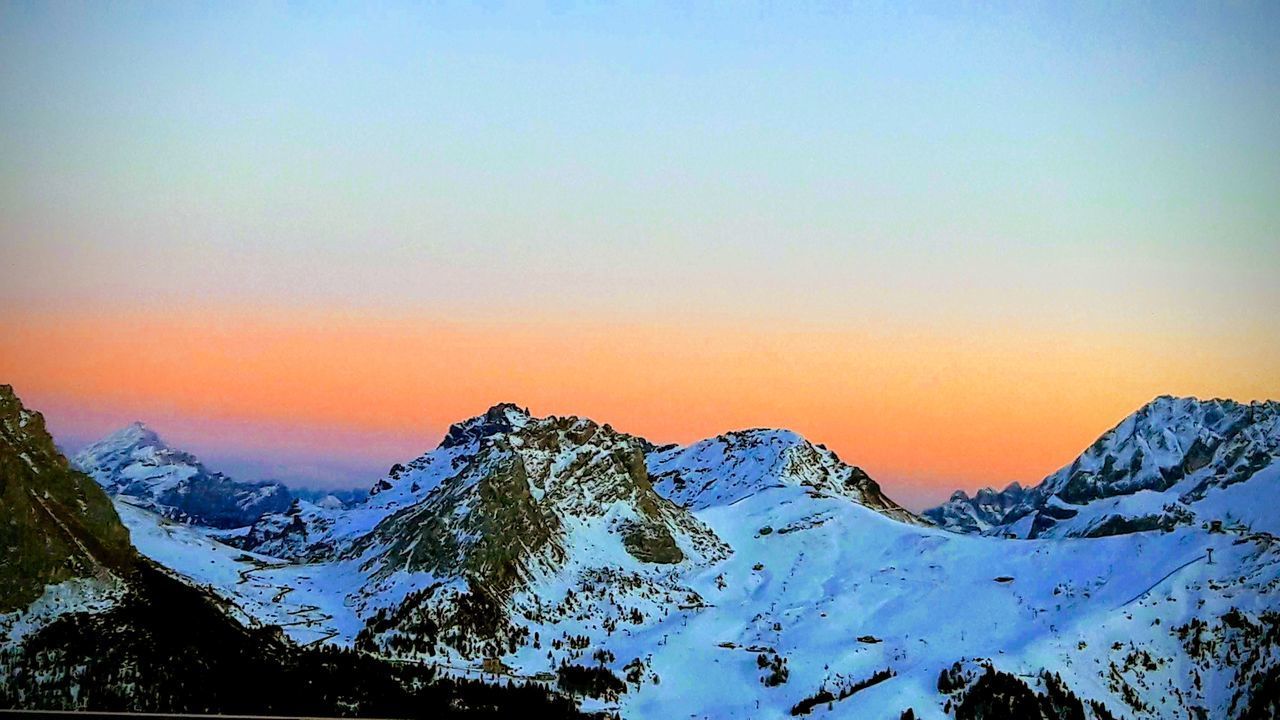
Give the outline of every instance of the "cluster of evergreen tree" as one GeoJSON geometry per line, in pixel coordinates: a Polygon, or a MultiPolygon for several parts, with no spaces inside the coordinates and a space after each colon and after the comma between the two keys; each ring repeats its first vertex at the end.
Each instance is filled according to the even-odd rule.
{"type": "Polygon", "coordinates": [[[1280,717],[1280,665],[1274,665],[1256,676],[1250,681],[1249,701],[1240,714],[1240,720],[1273,720],[1280,717]]]}
{"type": "Polygon", "coordinates": [[[381,608],[369,618],[355,639],[355,647],[360,650],[396,656],[427,656],[436,654],[440,645],[452,647],[465,657],[495,657],[514,652],[529,642],[530,633],[527,627],[515,625],[507,620],[499,601],[472,583],[466,592],[456,594],[449,601],[431,602],[439,594],[452,592],[438,583],[408,594],[400,604],[390,608],[381,608]]]}
{"type": "MultiPolygon", "coordinates": [[[[1213,622],[1197,617],[1172,630],[1196,666],[1207,668],[1215,665],[1231,669],[1234,674],[1229,712],[1243,718],[1280,718],[1280,664],[1276,660],[1280,655],[1280,613],[1267,609],[1253,615],[1234,608],[1213,622]]],[[[1199,689],[1200,675],[1197,671],[1193,677],[1199,689]]]]}
{"type": "Polygon", "coordinates": [[[563,691],[577,695],[612,701],[616,701],[620,695],[627,692],[627,687],[616,675],[603,665],[587,666],[566,663],[557,668],[557,684],[563,691]]]}
{"type": "MultiPolygon", "coordinates": [[[[987,664],[984,672],[964,694],[956,707],[955,720],[1087,720],[1084,702],[1065,686],[1059,675],[1044,672],[1040,675],[1045,685],[1045,693],[1037,692],[1016,675],[999,671],[987,664]]],[[[1102,704],[1091,701],[1092,716],[1098,720],[1116,720],[1102,704]]]]}
{"type": "Polygon", "coordinates": [[[824,687],[814,694],[803,699],[791,708],[790,713],[794,716],[808,714],[819,705],[845,699],[862,690],[888,680],[896,674],[890,667],[874,672],[870,677],[839,688],[834,692],[824,687]]]}
{"type": "Polygon", "coordinates": [[[757,665],[760,669],[769,671],[760,679],[766,687],[776,687],[787,682],[790,672],[785,658],[775,652],[771,658],[768,654],[760,653],[757,657],[757,665]]]}
{"type": "Polygon", "coordinates": [[[211,597],[142,562],[128,598],[107,612],[68,614],[27,637],[21,645],[0,655],[0,708],[313,716],[433,717],[534,715],[541,717],[580,717],[574,702],[535,684],[497,686],[471,680],[438,677],[429,667],[391,664],[363,653],[330,647],[300,648],[288,642],[277,627],[245,628],[229,618],[211,597]]]}
{"type": "Polygon", "coordinates": [[[422,655],[435,655],[439,626],[425,604],[434,596],[439,587],[439,583],[408,593],[399,605],[391,608],[384,607],[379,609],[365,621],[365,625],[356,636],[354,646],[359,650],[372,653],[384,652],[395,655],[417,654],[422,655]],[[394,629],[402,631],[390,637],[382,637],[394,629]]]}

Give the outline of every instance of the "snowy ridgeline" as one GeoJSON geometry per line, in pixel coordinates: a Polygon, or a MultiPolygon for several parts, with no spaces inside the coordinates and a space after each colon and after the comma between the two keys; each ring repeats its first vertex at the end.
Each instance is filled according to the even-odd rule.
{"type": "Polygon", "coordinates": [[[296,499],[305,498],[327,507],[341,507],[354,498],[349,491],[331,494],[292,490],[277,482],[242,482],[208,470],[193,454],[172,448],[142,422],[135,422],[80,451],[72,460],[73,466],[91,476],[112,496],[122,496],[135,505],[147,508],[171,519],[217,528],[240,528],[250,524],[266,513],[284,511],[296,499]]]}
{"type": "Polygon", "coordinates": [[[539,679],[597,696],[588,706],[618,707],[626,717],[776,717],[805,712],[842,717],[949,717],[1010,682],[1047,697],[1059,681],[1084,701],[1085,716],[1237,717],[1277,678],[1280,528],[1273,512],[1280,490],[1273,405],[1249,406],[1253,423],[1218,417],[1211,404],[1160,399],[1100,439],[1078,462],[1022,495],[1049,498],[1024,518],[1056,513],[1033,541],[952,532],[926,524],[889,500],[866,474],[791,432],[762,430],[733,433],[685,447],[659,447],[581,418],[534,418],[515,406],[502,406],[453,428],[439,448],[392,470],[363,502],[347,508],[299,501],[243,530],[221,531],[162,518],[122,494],[116,504],[140,551],[232,601],[243,620],[280,625],[298,643],[334,643],[400,659],[433,663],[459,675],[493,674],[539,679]],[[1104,520],[1176,514],[1166,528],[1104,520]],[[1101,517],[1113,530],[1094,537],[1062,529],[1097,527],[1101,517]],[[1153,433],[1145,416],[1167,429],[1153,433]]]}
{"type": "Polygon", "coordinates": [[[961,532],[1025,538],[1046,537],[1096,537],[1225,521],[1249,524],[1260,508],[1219,506],[1213,498],[1229,497],[1215,492],[1249,480],[1271,466],[1280,452],[1280,403],[1273,401],[1242,404],[1227,400],[1200,401],[1188,398],[1161,397],[1138,410],[1100,438],[1078,458],[1031,489],[1014,484],[1000,492],[987,487],[972,497],[958,491],[946,504],[926,511],[923,515],[943,527],[961,532]]]}

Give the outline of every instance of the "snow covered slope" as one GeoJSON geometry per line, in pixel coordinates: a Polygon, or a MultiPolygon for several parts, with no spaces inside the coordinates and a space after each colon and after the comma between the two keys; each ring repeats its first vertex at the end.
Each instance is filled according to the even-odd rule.
{"type": "Polygon", "coordinates": [[[979,498],[989,498],[991,512],[975,518],[964,506],[973,505],[957,495],[947,504],[924,514],[948,529],[1023,537],[1093,537],[1216,522],[1239,522],[1256,490],[1241,486],[1274,482],[1266,471],[1280,456],[1280,403],[1273,401],[1243,404],[1225,400],[1164,397],[1155,399],[1102,436],[1076,460],[1026,492],[980,491],[979,498]],[[1002,517],[995,518],[997,508],[1008,506],[1002,517]]]}
{"type": "MultiPolygon", "coordinates": [[[[942,668],[967,658],[990,658],[1000,669],[1032,675],[1044,667],[1061,673],[1071,688],[1127,716],[1178,717],[1193,705],[1208,708],[1210,717],[1226,717],[1233,693],[1248,685],[1239,668],[1221,657],[1193,671],[1179,628],[1199,616],[1211,625],[1232,607],[1241,607],[1251,622],[1276,622],[1263,616],[1276,610],[1277,546],[1264,536],[1237,544],[1238,536],[1210,535],[1194,530],[1094,540],[1012,542],[907,526],[832,498],[813,498],[795,488],[775,488],[733,505],[710,508],[697,515],[735,549],[734,556],[690,581],[713,608],[672,615],[631,637],[600,639],[620,661],[645,657],[661,684],[642,684],[624,707],[624,714],[665,718],[700,708],[721,717],[779,717],[823,688],[837,694],[888,669],[893,677],[832,705],[831,717],[893,717],[910,707],[918,717],[942,717],[947,698],[935,686],[942,668]],[[776,659],[785,659],[786,682],[771,687],[776,659]],[[1126,684],[1151,707],[1127,707],[1126,684]],[[1129,655],[1146,652],[1159,675],[1129,655]],[[1173,688],[1184,695],[1177,701],[1161,701],[1173,688]],[[1215,549],[1215,565],[1206,565],[1206,549],[1215,549]]],[[[1274,668],[1274,648],[1266,649],[1262,665],[1274,668]]]]}
{"type": "Polygon", "coordinates": [[[144,511],[121,509],[142,551],[223,593],[253,617],[280,624],[300,642],[354,643],[378,654],[445,664],[451,671],[541,677],[563,664],[604,665],[620,678],[634,678],[618,701],[623,717],[787,717],[793,707],[825,689],[837,695],[887,670],[891,677],[813,712],[826,717],[893,717],[910,707],[918,718],[939,718],[960,695],[938,692],[938,676],[958,661],[966,671],[980,661],[1028,678],[1049,668],[1077,693],[1129,718],[1175,718],[1203,707],[1207,717],[1234,717],[1251,702],[1254,679],[1276,673],[1280,542],[1266,535],[1212,534],[1194,528],[1093,539],[1015,541],[962,535],[897,522],[837,496],[813,496],[803,488],[782,485],[695,514],[735,551],[726,559],[637,583],[638,565],[608,573],[579,571],[535,578],[501,607],[467,606],[477,624],[451,627],[432,594],[447,594],[449,583],[431,574],[399,574],[379,588],[370,587],[357,559],[297,565],[232,550],[202,537],[198,528],[170,523],[144,511]],[[498,643],[478,623],[490,609],[500,612],[498,643]]]}
{"type": "Polygon", "coordinates": [[[74,466],[91,476],[113,496],[128,496],[134,504],[149,508],[173,519],[223,528],[242,527],[251,523],[264,513],[285,510],[293,499],[288,489],[279,483],[243,483],[209,470],[193,455],[170,447],[153,431],[140,422],[135,422],[83,450],[73,458],[74,466]]]}
{"type": "MultiPolygon", "coordinates": [[[[430,662],[453,674],[489,674],[564,683],[577,672],[606,688],[595,702],[631,718],[820,716],[848,718],[977,717],[980,702],[1005,702],[1011,687],[1070,707],[1073,698],[1086,718],[1266,717],[1280,680],[1280,542],[1271,509],[1280,498],[1280,466],[1267,463],[1244,479],[1197,474],[1205,467],[1246,468],[1271,431],[1241,429],[1202,441],[1218,460],[1188,471],[1168,487],[1092,497],[1083,508],[1125,502],[1124,513],[1176,487],[1197,517],[1162,532],[1130,532],[1102,537],[1054,537],[1073,526],[1067,517],[1029,541],[959,534],[925,525],[892,503],[864,474],[789,432],[760,430],[732,433],[681,448],[661,448],[583,418],[537,418],[504,404],[453,428],[439,448],[389,472],[364,503],[343,510],[300,503],[291,511],[267,516],[227,547],[226,534],[173,522],[117,501],[141,551],[231,601],[247,616],[282,626],[297,642],[328,642],[407,662],[430,662]]],[[[1135,432],[1125,429],[1105,444],[1116,453],[1135,432]]],[[[1174,444],[1138,429],[1146,448],[1174,444]]],[[[1078,467],[1107,466],[1102,454],[1078,467]]]]}
{"type": "MultiPolygon", "coordinates": [[[[832,496],[910,522],[920,521],[888,499],[866,474],[790,432],[761,430],[733,433],[685,448],[655,448],[651,443],[583,418],[536,418],[515,405],[501,404],[474,418],[454,425],[436,449],[404,465],[397,465],[375,484],[366,502],[338,510],[296,501],[286,512],[263,515],[245,534],[223,534],[220,539],[239,548],[297,562],[358,562],[364,579],[355,591],[362,607],[383,606],[386,616],[374,623],[365,642],[382,647],[429,624],[434,633],[460,627],[458,608],[472,603],[497,603],[506,607],[487,622],[492,638],[521,636],[507,619],[570,612],[574,593],[585,585],[616,584],[611,597],[590,602],[597,621],[612,625],[624,616],[664,613],[663,605],[701,602],[677,577],[726,557],[731,550],[684,507],[691,498],[665,496],[685,476],[718,483],[697,501],[703,506],[740,499],[769,486],[794,485],[817,497],[832,496]],[[433,588],[430,602],[401,603],[404,596],[427,587],[433,588]]],[[[459,630],[451,652],[474,657],[480,647],[459,630]]]]}
{"type": "Polygon", "coordinates": [[[845,464],[833,452],[809,442],[794,432],[783,430],[755,429],[728,433],[683,447],[658,448],[647,456],[648,469],[659,492],[681,505],[696,510],[735,503],[771,487],[795,486],[806,488],[813,494],[842,496],[903,522],[920,523],[919,519],[885,496],[877,483],[859,468],[845,464]]]}

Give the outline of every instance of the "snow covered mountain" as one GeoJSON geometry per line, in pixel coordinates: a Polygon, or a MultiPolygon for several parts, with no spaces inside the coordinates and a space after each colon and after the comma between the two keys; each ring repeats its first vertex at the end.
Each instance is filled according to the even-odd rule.
{"type": "Polygon", "coordinates": [[[170,447],[156,433],[140,422],[135,422],[77,453],[72,461],[76,468],[90,475],[112,496],[126,496],[135,504],[152,510],[171,519],[222,528],[242,527],[250,524],[264,513],[281,511],[289,507],[293,497],[288,488],[279,483],[247,483],[234,480],[220,473],[209,471],[194,455],[170,447]]]}
{"type": "Polygon", "coordinates": [[[732,504],[772,487],[793,486],[806,488],[815,495],[839,495],[901,521],[919,524],[919,519],[885,496],[877,483],[859,468],[845,464],[831,451],[811,443],[793,432],[784,430],[755,429],[728,433],[683,447],[656,448],[647,458],[648,469],[659,492],[681,505],[695,510],[720,505],[732,504]]]}
{"type": "MultiPolygon", "coordinates": [[[[287,641],[280,628],[266,626],[206,588],[187,583],[138,554],[105,492],[90,478],[72,468],[54,445],[40,414],[24,407],[8,385],[0,385],[0,553],[0,710],[11,712],[94,710],[118,714],[130,711],[161,715],[266,713],[283,716],[509,716],[518,711],[541,717],[582,717],[571,700],[536,686],[498,686],[440,678],[430,667],[396,665],[347,651],[309,650],[287,641]]],[[[174,538],[197,537],[200,526],[177,524],[122,501],[119,510],[151,540],[164,535],[170,548],[181,546],[174,538]]],[[[219,552],[247,555],[205,539],[213,554],[188,557],[217,567],[219,552]]]]}
{"type": "MultiPolygon", "coordinates": [[[[1074,482],[1095,496],[1032,540],[1007,540],[999,533],[962,535],[929,525],[893,503],[867,475],[793,433],[771,430],[733,432],[684,447],[660,447],[582,417],[536,417],[514,405],[500,405],[452,428],[437,448],[378,479],[366,500],[349,507],[299,502],[234,532],[172,522],[123,500],[116,505],[139,550],[194,585],[211,588],[249,621],[278,626],[296,643],[333,645],[413,667],[422,662],[455,676],[504,676],[553,686],[629,718],[722,717],[1114,718],[1275,717],[1280,710],[1280,524],[1272,509],[1280,495],[1279,465],[1261,462],[1256,447],[1274,447],[1265,403],[1257,416],[1235,412],[1236,424],[1191,404],[1151,410],[1141,423],[1120,425],[1079,468],[1094,480],[1074,482]],[[1099,537],[1062,533],[1092,505],[1170,492],[1188,495],[1198,521],[1099,537]],[[1151,467],[1195,466],[1171,484],[1118,495],[1104,489],[1132,486],[1099,480],[1107,452],[1135,467],[1136,451],[1196,444],[1208,447],[1209,463],[1172,450],[1151,467]]],[[[1020,505],[1015,489],[963,504],[994,517],[1003,502],[1020,505]]]]}
{"type": "Polygon", "coordinates": [[[962,490],[958,490],[952,494],[947,503],[924,511],[922,515],[939,526],[959,532],[974,533],[985,532],[1002,523],[1013,507],[1020,507],[1026,496],[1026,490],[1018,483],[1014,482],[1000,492],[988,487],[980,489],[972,498],[962,490]]]}
{"type": "Polygon", "coordinates": [[[1272,470],[1205,493],[1219,511],[1235,513],[1219,532],[1194,524],[1101,538],[1016,540],[961,535],[928,526],[891,503],[865,475],[791,433],[759,430],[731,433],[684,447],[658,447],[583,418],[539,418],[504,404],[452,428],[438,448],[388,473],[365,502],[342,511],[301,503],[289,512],[266,516],[229,548],[197,527],[160,528],[140,509],[121,510],[143,551],[198,583],[209,585],[261,622],[280,624],[297,641],[331,643],[406,662],[432,662],[460,674],[487,672],[577,688],[627,717],[781,717],[807,713],[837,717],[1042,717],[1269,717],[1280,676],[1280,523],[1269,510],[1280,491],[1272,470]],[[1039,708],[1019,715],[991,708],[1039,708]]]}
{"type": "MultiPolygon", "coordinates": [[[[515,405],[503,404],[452,427],[436,449],[392,470],[374,485],[367,501],[348,509],[328,509],[297,501],[287,512],[264,515],[243,536],[223,538],[237,547],[296,561],[345,563],[359,568],[359,591],[351,603],[382,614],[361,641],[382,648],[428,624],[434,634],[463,626],[458,609],[480,604],[504,607],[486,625],[506,642],[524,635],[508,621],[587,611],[603,625],[668,613],[671,605],[700,605],[702,596],[679,578],[728,557],[732,550],[691,511],[739,502],[771,488],[792,486],[810,499],[832,499],[862,506],[907,523],[921,521],[888,499],[866,474],[791,432],[760,430],[731,433],[683,448],[661,447],[580,417],[536,418],[515,405]],[[614,588],[606,597],[580,598],[579,591],[604,585],[614,588]],[[433,589],[430,603],[407,597],[425,584],[433,589]]],[[[448,652],[473,659],[480,646],[458,634],[448,652]]]]}
{"type": "Polygon", "coordinates": [[[446,438],[442,447],[466,447],[465,463],[446,483],[436,487],[420,504],[395,512],[356,545],[355,552],[370,552],[382,567],[427,570],[439,575],[462,573],[500,594],[543,570],[552,571],[568,557],[594,553],[660,565],[705,561],[723,556],[725,550],[706,528],[654,491],[645,468],[644,441],[585,419],[573,417],[536,419],[511,406],[498,406],[473,422],[476,431],[446,438]]]}
{"type": "MultiPolygon", "coordinates": [[[[453,425],[437,449],[392,470],[375,484],[367,501],[345,510],[296,501],[286,512],[264,515],[236,545],[293,559],[325,559],[357,552],[381,539],[402,538],[398,545],[412,545],[416,553],[426,552],[422,543],[402,541],[434,517],[467,518],[522,527],[522,543],[536,555],[548,543],[596,516],[609,516],[607,535],[621,537],[625,552],[642,561],[681,562],[687,556],[717,555],[714,542],[685,510],[732,503],[772,487],[796,485],[815,495],[837,495],[904,522],[922,522],[888,498],[861,469],[844,464],[835,454],[786,430],[752,430],[729,433],[685,447],[662,447],[581,418],[534,418],[516,405],[501,404],[470,420],[453,425]]],[[[565,555],[564,547],[551,547],[551,556],[565,555]]],[[[502,534],[503,527],[485,527],[488,534],[502,534]]]]}
{"type": "Polygon", "coordinates": [[[1045,537],[1096,537],[1198,524],[1247,522],[1249,497],[1273,475],[1280,452],[1280,403],[1272,401],[1243,404],[1228,400],[1162,397],[1139,409],[1101,437],[1078,458],[1030,490],[980,491],[973,502],[959,492],[946,504],[923,513],[943,527],[961,532],[980,532],[1024,538],[1045,537]]]}

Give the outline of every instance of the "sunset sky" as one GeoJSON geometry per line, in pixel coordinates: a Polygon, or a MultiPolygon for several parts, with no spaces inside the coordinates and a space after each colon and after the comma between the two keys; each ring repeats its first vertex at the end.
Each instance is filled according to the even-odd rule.
{"type": "Polygon", "coordinates": [[[918,509],[959,488],[1037,482],[1138,406],[1159,394],[1280,399],[1280,3],[1250,2],[1001,4],[579,3],[378,4],[0,3],[0,378],[41,411],[68,451],[138,418],[214,467],[246,479],[271,478],[324,487],[367,485],[389,466],[433,447],[449,424],[510,400],[541,414],[582,414],[660,442],[684,442],[746,426],[789,426],[867,470],[896,498],[918,509]]]}

